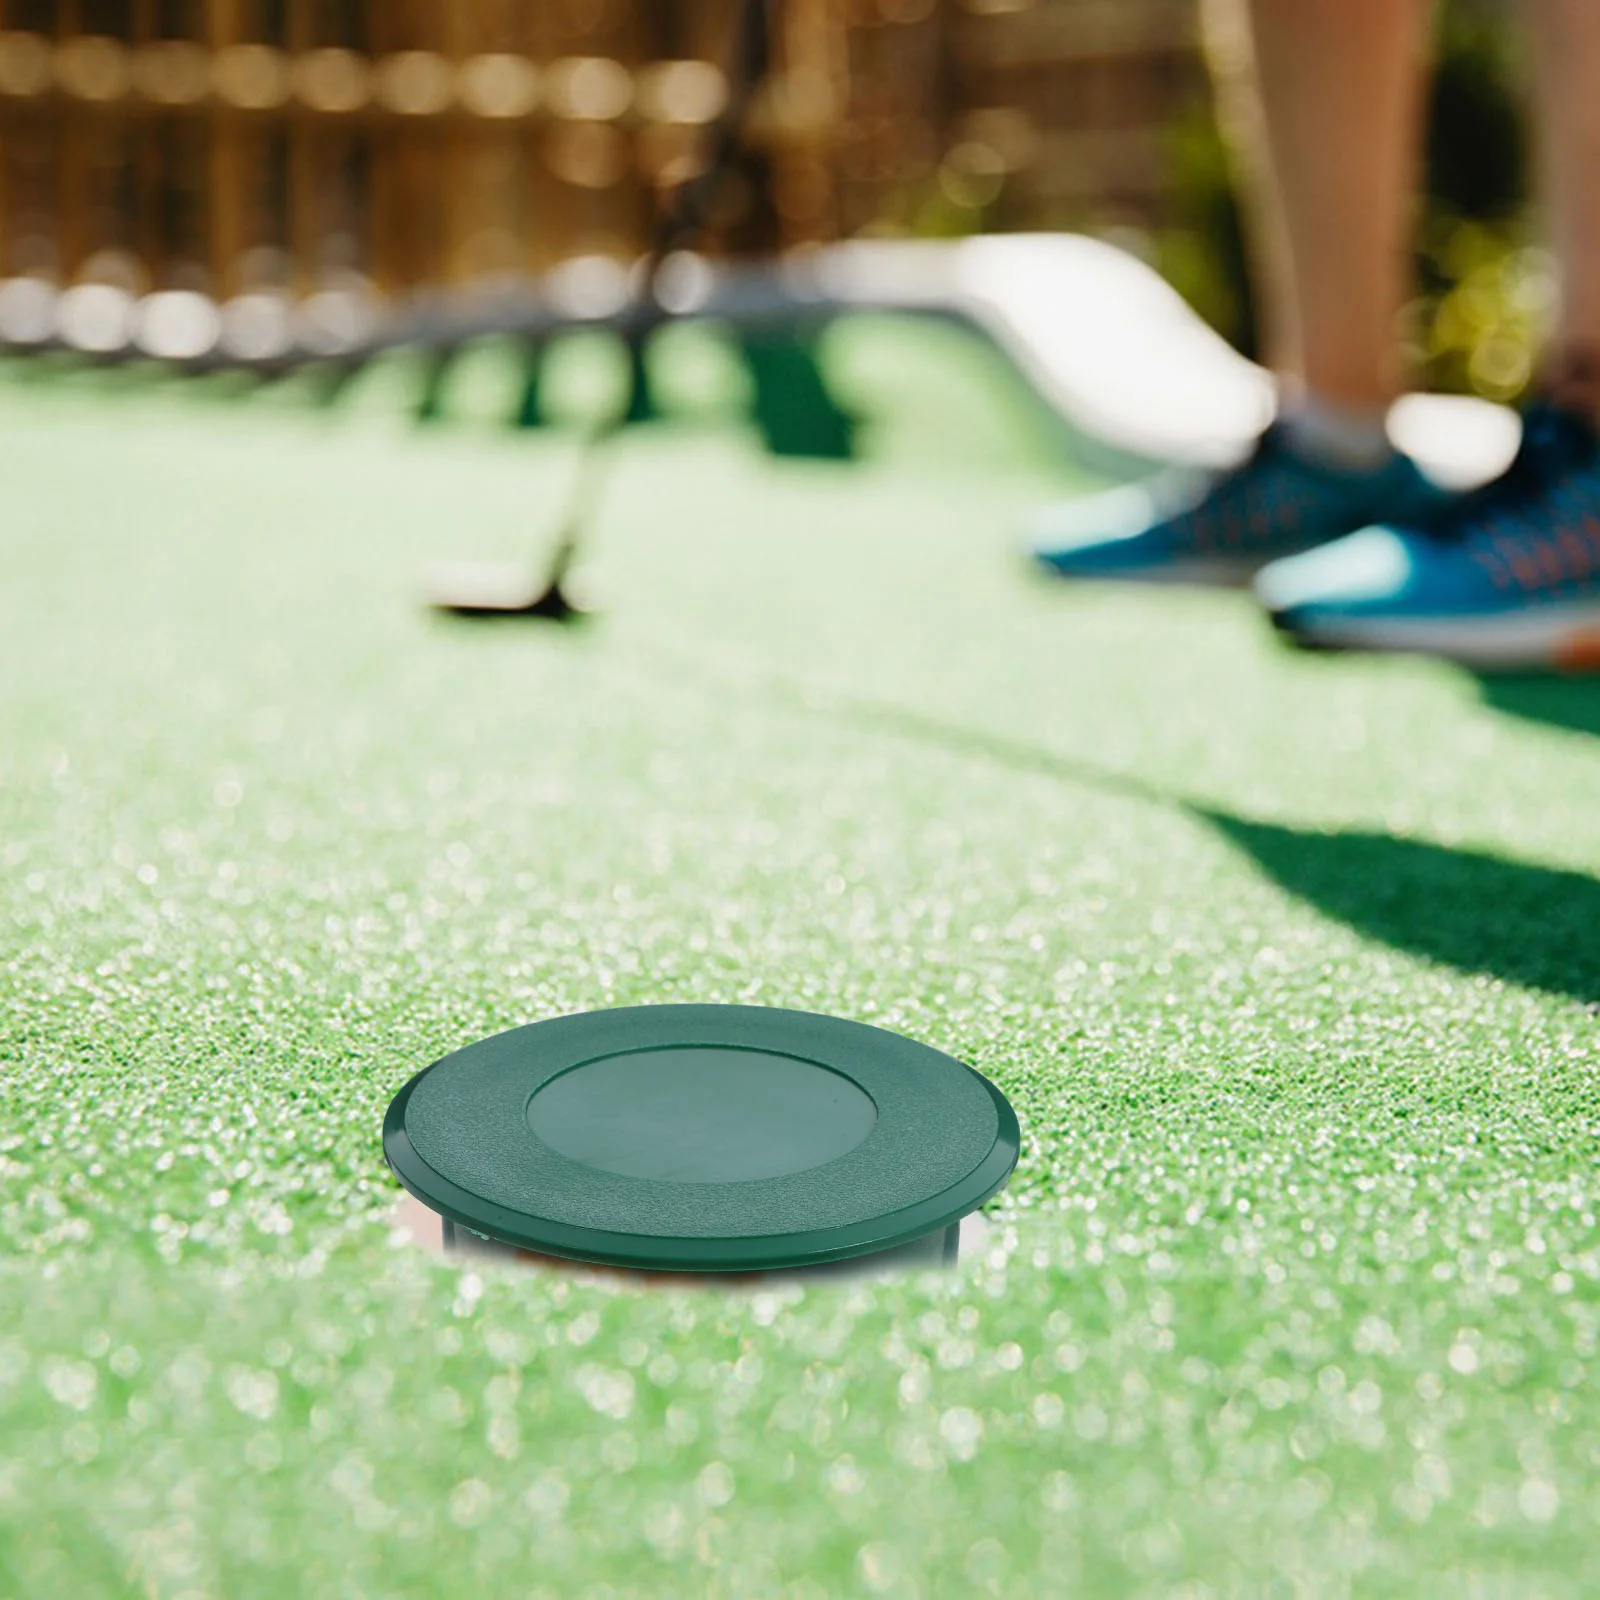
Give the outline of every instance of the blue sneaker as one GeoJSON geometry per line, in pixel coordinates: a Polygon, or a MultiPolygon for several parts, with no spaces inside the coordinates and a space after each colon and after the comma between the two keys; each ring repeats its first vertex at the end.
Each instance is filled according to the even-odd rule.
{"type": "Polygon", "coordinates": [[[1600,433],[1588,415],[1540,401],[1526,409],[1522,445],[1504,475],[1433,516],[1411,521],[1392,518],[1322,548],[1275,563],[1258,574],[1256,592],[1277,627],[1295,643],[1314,648],[1420,651],[1484,669],[1600,668],[1600,433]]]}
{"type": "Polygon", "coordinates": [[[1292,448],[1282,427],[1274,423],[1262,435],[1246,461],[1222,474],[1166,473],[1144,484],[1121,487],[1048,508],[1032,527],[1031,554],[1054,575],[1068,578],[1245,585],[1268,562],[1342,537],[1380,518],[1429,516],[1458,496],[1428,479],[1410,458],[1398,452],[1372,473],[1358,473],[1323,465],[1292,448]]]}

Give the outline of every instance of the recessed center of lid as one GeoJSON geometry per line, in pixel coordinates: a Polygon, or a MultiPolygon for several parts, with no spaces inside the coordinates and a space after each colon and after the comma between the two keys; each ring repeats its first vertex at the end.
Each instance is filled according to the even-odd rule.
{"type": "Polygon", "coordinates": [[[772,1178],[805,1171],[838,1158],[863,1143],[877,1121],[874,1101],[850,1079],[819,1064],[763,1051],[717,1046],[679,1046],[627,1052],[594,1060],[556,1076],[533,1095],[527,1107],[527,1122],[538,1139],[569,1159],[618,1175],[672,1182],[719,1183],[772,1178]]]}

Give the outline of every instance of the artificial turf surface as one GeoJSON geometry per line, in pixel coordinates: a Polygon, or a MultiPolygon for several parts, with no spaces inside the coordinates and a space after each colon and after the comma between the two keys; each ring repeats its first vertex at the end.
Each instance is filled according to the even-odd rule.
{"type": "MultiPolygon", "coordinates": [[[[1292,657],[1237,595],[1052,590],[1022,570],[1011,536],[1026,507],[1071,485],[991,364],[946,336],[866,326],[835,347],[841,382],[878,421],[859,465],[773,464],[727,422],[642,430],[625,441],[590,566],[605,615],[578,632],[449,625],[419,609],[416,574],[427,558],[517,554],[533,541],[570,464],[571,436],[503,430],[508,378],[491,354],[461,373],[446,426],[411,426],[405,363],[371,374],[331,413],[292,383],[260,394],[15,365],[0,371],[0,971],[0,1591],[24,1596],[751,1595],[1578,1595],[1591,1592],[1600,1488],[1600,1065],[1600,684],[1479,681],[1439,664],[1292,657]],[[492,1030],[594,1006],[695,1000],[796,1006],[895,1027],[970,1061],[1010,1094],[1025,1140],[989,1254],[947,1275],[781,1292],[652,1291],[451,1265],[393,1241],[379,1127],[388,1098],[421,1064],[492,1030]]],[[[715,352],[683,348],[682,381],[715,412],[715,352]]]]}

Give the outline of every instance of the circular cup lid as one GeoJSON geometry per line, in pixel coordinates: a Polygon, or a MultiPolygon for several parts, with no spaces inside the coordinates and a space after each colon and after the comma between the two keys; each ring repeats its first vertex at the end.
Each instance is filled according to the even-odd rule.
{"type": "Polygon", "coordinates": [[[466,1046],[416,1074],[394,1098],[383,1125],[385,1157],[405,1188],[441,1215],[486,1236],[542,1253],[645,1269],[716,1271],[772,1270],[882,1251],[952,1225],[999,1190],[1017,1163],[1021,1135],[1013,1109],[998,1087],[938,1050],[872,1026],[808,1013],[746,1006],[658,1005],[585,1013],[532,1024],[466,1046]]]}

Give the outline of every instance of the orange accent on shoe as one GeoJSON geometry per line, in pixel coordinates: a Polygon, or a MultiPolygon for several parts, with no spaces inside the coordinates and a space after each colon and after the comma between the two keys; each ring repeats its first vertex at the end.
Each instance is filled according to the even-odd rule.
{"type": "Polygon", "coordinates": [[[1553,663],[1561,671],[1577,673],[1600,673],[1600,628],[1588,628],[1570,635],[1554,650],[1553,663]]]}
{"type": "Polygon", "coordinates": [[[1542,561],[1544,581],[1551,587],[1558,587],[1566,576],[1562,553],[1555,538],[1548,534],[1534,540],[1534,551],[1536,560],[1542,561]]]}
{"type": "Polygon", "coordinates": [[[1593,574],[1600,566],[1600,520],[1591,513],[1583,515],[1581,534],[1588,553],[1585,576],[1593,574]]]}
{"type": "Polygon", "coordinates": [[[1582,580],[1592,568],[1592,553],[1586,542],[1578,532],[1569,525],[1563,524],[1556,528],[1556,541],[1568,562],[1568,575],[1574,580],[1582,580]]]}
{"type": "Polygon", "coordinates": [[[1496,588],[1504,590],[1511,585],[1511,576],[1502,563],[1503,559],[1497,551],[1482,547],[1470,550],[1470,556],[1487,575],[1496,588]]]}
{"type": "Polygon", "coordinates": [[[1507,561],[1518,583],[1525,592],[1535,591],[1539,586],[1540,574],[1537,562],[1503,538],[1499,545],[1499,551],[1507,561]]]}

